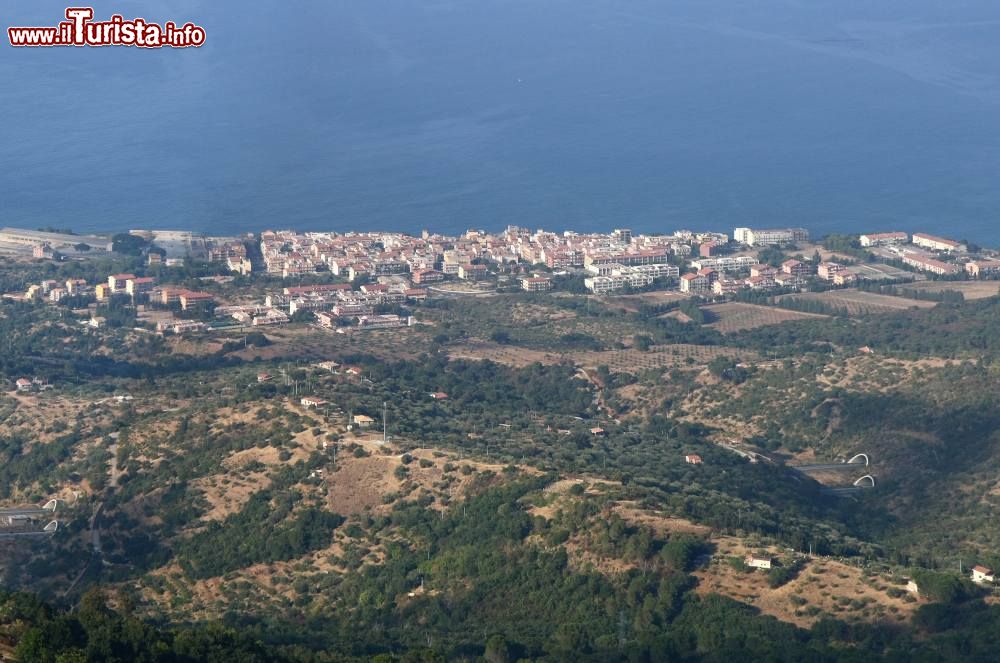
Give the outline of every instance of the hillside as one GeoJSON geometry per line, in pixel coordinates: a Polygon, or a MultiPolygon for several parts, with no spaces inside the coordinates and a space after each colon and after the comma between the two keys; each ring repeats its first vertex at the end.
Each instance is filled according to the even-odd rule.
{"type": "MultiPolygon", "coordinates": [[[[997,299],[848,316],[765,315],[766,304],[715,310],[714,315],[741,315],[723,334],[715,317],[685,322],[654,305],[631,306],[542,295],[502,295],[483,300],[445,300],[426,304],[423,327],[371,333],[365,343],[304,326],[268,333],[259,347],[224,336],[211,345],[191,343],[186,359],[173,349],[117,329],[63,342],[56,312],[4,305],[1,323],[11,339],[3,370],[44,376],[52,390],[3,397],[0,484],[5,506],[59,500],[60,532],[45,541],[0,541],[5,585],[73,606],[84,594],[107,619],[152,619],[171,648],[194,629],[220,624],[269,648],[262,656],[370,656],[420,651],[450,659],[498,654],[494,660],[633,657],[695,659],[730,651],[757,657],[847,659],[861,646],[886,657],[908,655],[916,643],[946,658],[962,637],[972,659],[989,645],[945,623],[932,596],[913,597],[902,580],[916,572],[995,564],[1000,527],[989,515],[1000,493],[990,469],[997,461],[994,321],[1000,316],[997,299]],[[861,451],[871,458],[864,471],[801,474],[788,466],[844,460],[861,451]],[[841,497],[829,492],[869,472],[877,486],[841,497]],[[773,558],[776,571],[747,571],[742,560],[750,553],[773,558]],[[87,351],[108,348],[108,362],[85,363],[87,351]]],[[[965,585],[955,609],[977,615],[959,626],[998,620],[986,592],[965,585]]],[[[32,609],[28,618],[4,618],[12,642],[24,641],[32,622],[45,629],[55,613],[32,609]]]]}

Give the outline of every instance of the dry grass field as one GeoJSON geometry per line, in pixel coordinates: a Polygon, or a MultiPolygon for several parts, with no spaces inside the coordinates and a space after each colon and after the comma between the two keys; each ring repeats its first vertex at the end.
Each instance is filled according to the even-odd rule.
{"type": "Polygon", "coordinates": [[[706,326],[725,334],[734,333],[743,330],[778,324],[788,321],[806,319],[822,319],[828,316],[800,312],[760,305],[731,302],[701,307],[714,320],[706,326]]]}
{"type": "MultiPolygon", "coordinates": [[[[805,628],[809,627],[825,616],[831,616],[844,621],[906,623],[920,604],[901,592],[901,585],[877,574],[870,575],[859,569],[829,558],[813,558],[808,560],[795,579],[777,588],[768,587],[766,571],[739,571],[728,562],[731,557],[742,557],[750,551],[741,541],[727,537],[712,539],[717,548],[710,564],[694,573],[699,582],[696,590],[699,594],[718,593],[756,607],[764,613],[805,628]]],[[[779,557],[775,550],[770,550],[773,557],[779,557]]]]}
{"type": "Polygon", "coordinates": [[[817,293],[804,293],[781,296],[780,300],[792,299],[801,301],[805,300],[818,301],[830,306],[846,310],[850,316],[896,312],[912,308],[931,308],[937,303],[860,291],[852,289],[836,290],[817,293]]]}
{"type": "Polygon", "coordinates": [[[459,359],[474,360],[488,360],[497,363],[514,367],[522,367],[537,362],[549,365],[558,363],[565,359],[560,353],[531,350],[515,346],[501,345],[486,341],[474,340],[467,343],[449,348],[449,358],[453,360],[459,359]]]}
{"type": "Polygon", "coordinates": [[[652,292],[617,296],[604,299],[605,302],[611,305],[620,307],[629,311],[635,312],[639,310],[639,306],[644,304],[653,306],[671,303],[691,298],[690,294],[673,291],[656,291],[652,292]]]}

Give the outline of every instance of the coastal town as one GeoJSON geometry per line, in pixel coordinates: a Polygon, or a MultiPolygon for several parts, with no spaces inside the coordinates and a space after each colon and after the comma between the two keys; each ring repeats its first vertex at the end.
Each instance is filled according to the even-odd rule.
{"type": "MultiPolygon", "coordinates": [[[[85,313],[81,324],[100,329],[107,321],[97,313],[101,304],[117,301],[141,308],[140,319],[157,332],[182,334],[237,327],[265,327],[305,320],[332,331],[379,329],[411,326],[416,320],[400,307],[433,297],[486,296],[496,292],[565,290],[574,294],[606,295],[647,291],[676,291],[679,295],[721,302],[750,293],[780,294],[857,286],[862,281],[889,283],[936,279],[986,279],[1000,274],[1000,258],[996,252],[924,233],[884,232],[838,237],[839,243],[814,242],[805,228],[735,228],[732,234],[681,230],[668,234],[636,234],[622,227],[609,233],[552,232],[510,226],[500,233],[471,230],[457,237],[424,232],[419,236],[388,232],[320,232],[270,231],[242,237],[207,237],[186,232],[134,230],[126,236],[142,267],[134,273],[112,273],[94,283],[85,279],[43,280],[22,290],[2,293],[5,300],[57,304],[69,302],[85,313]],[[194,264],[215,267],[217,274],[200,278],[207,283],[237,283],[222,295],[176,284],[170,270],[194,264]],[[258,278],[281,287],[244,291],[238,285],[258,278]]],[[[115,254],[114,240],[108,237],[7,228],[0,230],[0,253],[24,261],[82,261],[115,254]]]]}

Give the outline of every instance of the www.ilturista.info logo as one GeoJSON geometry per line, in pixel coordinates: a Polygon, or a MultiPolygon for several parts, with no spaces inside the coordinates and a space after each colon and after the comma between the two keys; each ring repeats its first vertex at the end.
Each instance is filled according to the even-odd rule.
{"type": "Polygon", "coordinates": [[[53,27],[8,27],[8,37],[12,47],[46,47],[69,46],[76,47],[93,46],[130,46],[144,48],[177,48],[200,47],[206,42],[206,29],[188,22],[181,27],[171,21],[161,25],[139,18],[126,20],[120,15],[114,15],[107,21],[93,21],[94,9],[87,7],[73,7],[65,9],[66,20],[53,27]]]}

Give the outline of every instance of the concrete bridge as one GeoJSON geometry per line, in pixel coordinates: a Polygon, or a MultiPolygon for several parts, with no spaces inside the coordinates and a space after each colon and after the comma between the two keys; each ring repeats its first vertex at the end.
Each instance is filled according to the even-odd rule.
{"type": "Polygon", "coordinates": [[[19,507],[0,509],[0,539],[30,536],[42,536],[54,534],[58,529],[58,521],[53,517],[58,507],[58,500],[52,499],[42,507],[19,507]],[[48,521],[44,526],[39,527],[40,523],[48,521]]]}

